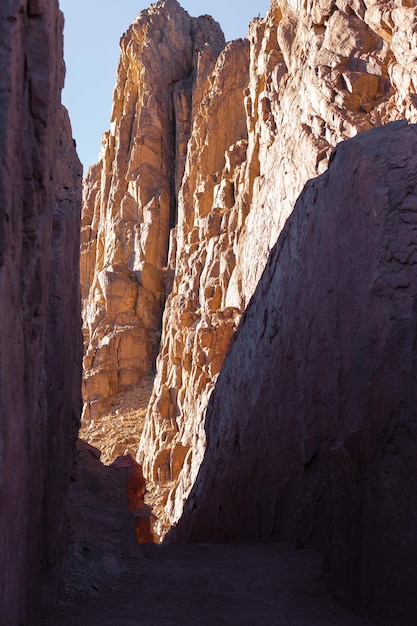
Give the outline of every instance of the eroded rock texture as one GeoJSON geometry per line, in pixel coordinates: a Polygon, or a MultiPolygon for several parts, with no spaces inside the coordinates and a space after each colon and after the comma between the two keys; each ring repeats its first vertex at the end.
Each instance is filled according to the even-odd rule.
{"type": "Polygon", "coordinates": [[[79,216],[81,204],[81,167],[75,152],[66,111],[61,106],[60,97],[64,74],[62,47],[63,20],[57,2],[4,0],[0,7],[0,317],[1,334],[0,355],[0,565],[1,577],[0,592],[1,622],[10,625],[36,623],[36,604],[39,599],[39,582],[46,582],[51,590],[56,586],[62,561],[65,542],[64,506],[80,412],[81,348],[78,263],[79,247],[79,216]]]}
{"type": "Polygon", "coordinates": [[[148,480],[155,481],[166,505],[162,521],[165,527],[178,519],[201,462],[205,446],[204,427],[205,410],[232,335],[265,267],[266,259],[307,180],[326,170],[331,149],[339,142],[369,128],[403,117],[411,121],[417,121],[415,61],[416,53],[415,8],[400,2],[305,2],[275,0],[266,18],[252,21],[246,41],[232,42],[219,56],[217,64],[204,85],[202,97],[195,114],[178,201],[178,224],[173,232],[169,262],[174,274],[172,292],[166,304],[155,386],[138,456],[148,480]]]}
{"type": "Polygon", "coordinates": [[[159,485],[174,487],[168,506],[173,514],[175,487],[180,475],[179,508],[195,476],[205,448],[204,419],[208,399],[233,333],[237,326],[240,311],[235,300],[227,301],[227,287],[235,265],[234,248],[247,208],[243,198],[235,205],[235,191],[244,184],[242,164],[246,158],[247,134],[242,94],[248,79],[249,44],[242,40],[229,44],[220,55],[213,73],[208,80],[205,93],[194,120],[184,178],[179,197],[179,221],[174,235],[177,252],[174,268],[175,276],[171,294],[167,302],[164,315],[164,330],[154,390],[145,424],[138,458],[148,479],[159,485]]]}
{"type": "Polygon", "coordinates": [[[165,299],[165,283],[170,230],[177,220],[177,193],[183,173],[187,142],[189,137],[192,111],[201,97],[201,85],[225,42],[219,26],[209,17],[191,18],[175,0],[164,0],[141,13],[121,39],[121,56],[114,95],[111,130],[104,135],[100,161],[87,172],[82,224],[81,273],[84,304],[85,353],[84,364],[84,417],[87,422],[108,409],[113,395],[131,386],[153,371],[160,340],[162,310],[165,299]]]}
{"type": "Polygon", "coordinates": [[[415,593],[417,553],[417,502],[415,486],[417,479],[416,365],[417,291],[417,185],[416,126],[396,122],[338,145],[328,171],[306,186],[269,257],[268,264],[234,338],[210,400],[206,422],[207,446],[204,462],[175,534],[177,539],[205,541],[258,540],[288,540],[298,544],[323,545],[332,586],[346,604],[369,613],[380,624],[414,625],[417,613],[415,593]]]}

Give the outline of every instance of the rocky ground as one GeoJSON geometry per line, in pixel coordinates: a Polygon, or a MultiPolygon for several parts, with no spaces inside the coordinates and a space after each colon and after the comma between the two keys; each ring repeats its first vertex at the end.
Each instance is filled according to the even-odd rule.
{"type": "Polygon", "coordinates": [[[325,581],[320,569],[321,555],[312,550],[295,550],[287,546],[275,544],[244,545],[238,544],[221,544],[155,545],[142,545],[142,554],[126,559],[125,569],[103,586],[98,585],[79,601],[64,601],[44,614],[42,624],[52,626],[91,626],[95,624],[102,626],[188,626],[238,625],[243,626],[351,626],[368,623],[347,613],[333,601],[326,588],[325,581]]]}
{"type": "Polygon", "coordinates": [[[118,456],[130,454],[135,458],[139,444],[140,437],[144,426],[144,421],[153,385],[153,376],[147,376],[136,385],[127,391],[120,393],[114,398],[111,412],[82,425],[80,432],[80,438],[84,440],[101,451],[101,462],[107,465],[111,464],[118,456]]]}

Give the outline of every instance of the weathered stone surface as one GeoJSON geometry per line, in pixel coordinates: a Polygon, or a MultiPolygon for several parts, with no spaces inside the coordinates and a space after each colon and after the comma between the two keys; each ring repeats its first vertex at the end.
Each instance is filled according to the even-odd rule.
{"type": "MultiPolygon", "coordinates": [[[[337,143],[362,131],[401,118],[417,121],[415,90],[411,85],[413,69],[405,54],[408,44],[388,41],[380,35],[380,22],[366,20],[357,2],[345,3],[344,10],[335,1],[309,2],[279,0],[273,2],[266,20],[253,22],[249,32],[252,53],[251,79],[247,96],[248,122],[252,130],[248,153],[256,179],[253,185],[251,206],[240,243],[235,281],[242,284],[242,290],[247,303],[262,273],[269,251],[274,244],[306,181],[325,170],[331,150],[337,143]],[[402,73],[397,83],[392,79],[393,72],[402,73]]],[[[384,2],[387,12],[408,16],[408,24],[416,9],[401,7],[402,2],[392,2],[389,6],[384,2]]],[[[396,39],[400,37],[400,27],[396,27],[396,39]]]]}
{"type": "Polygon", "coordinates": [[[175,0],[162,0],[141,13],[121,39],[121,55],[114,95],[111,130],[104,135],[100,163],[89,170],[86,177],[82,226],[81,275],[84,316],[85,353],[84,364],[84,417],[86,422],[109,410],[111,399],[116,393],[128,388],[153,371],[160,340],[162,310],[165,299],[165,282],[170,228],[175,225],[177,209],[176,193],[182,176],[193,107],[197,106],[203,82],[224,43],[224,38],[218,24],[209,17],[191,18],[175,0]]]}
{"type": "Polygon", "coordinates": [[[36,605],[39,600],[39,585],[46,582],[52,592],[59,579],[65,541],[64,505],[80,413],[81,347],[78,262],[79,246],[79,216],[81,205],[81,168],[75,153],[67,116],[59,103],[64,74],[62,54],[62,17],[56,2],[6,0],[0,4],[0,322],[1,329],[0,364],[0,600],[2,623],[12,625],[36,623],[36,605]]]}
{"type": "Polygon", "coordinates": [[[341,143],[333,154],[329,170],[306,186],[269,257],[268,264],[234,337],[210,401],[206,420],[207,446],[204,461],[175,534],[177,540],[288,540],[300,544],[314,544],[324,547],[331,584],[344,603],[370,614],[380,624],[414,624],[417,613],[415,578],[417,559],[417,500],[415,486],[417,479],[416,367],[417,227],[417,127],[400,121],[341,143]]]}
{"type": "MultiPolygon", "coordinates": [[[[158,373],[138,457],[149,480],[158,483],[176,484],[185,463],[188,470],[182,477],[181,497],[187,493],[197,472],[205,448],[204,425],[205,410],[212,385],[239,319],[237,307],[226,306],[224,296],[234,262],[233,248],[237,232],[232,228],[227,228],[228,222],[242,220],[246,206],[242,203],[235,207],[234,196],[235,190],[242,182],[242,163],[246,157],[247,133],[242,94],[248,79],[249,47],[247,40],[230,43],[220,55],[213,73],[209,78],[204,97],[194,119],[183,183],[179,197],[178,223],[176,235],[177,254],[173,287],[165,308],[163,347],[158,358],[158,373]]],[[[176,505],[172,495],[168,507],[172,510],[176,505]]]]}
{"type": "Polygon", "coordinates": [[[155,481],[167,503],[160,522],[165,526],[177,521],[204,454],[205,442],[203,425],[206,407],[234,331],[264,269],[270,249],[276,241],[306,181],[327,169],[329,154],[337,143],[359,132],[403,117],[414,123],[417,119],[415,87],[415,9],[400,2],[378,3],[282,0],[273,2],[266,18],[254,20],[249,27],[249,43],[235,42],[221,53],[214,71],[208,78],[189,141],[184,176],[178,199],[178,223],[171,236],[172,293],[166,304],[155,387],[138,455],[148,481],[155,481]]]}
{"type": "MultiPolygon", "coordinates": [[[[48,577],[47,582],[52,590],[59,583],[62,564],[67,542],[64,505],[73,463],[73,451],[79,430],[82,404],[81,390],[82,368],[82,344],[80,298],[79,293],[79,267],[80,221],[82,194],[82,168],[75,151],[71,128],[66,109],[61,106],[57,113],[57,141],[53,161],[52,181],[55,185],[55,191],[52,220],[52,228],[48,231],[50,239],[50,266],[48,296],[48,317],[45,325],[46,355],[43,378],[46,385],[47,426],[46,455],[39,458],[41,468],[45,467],[43,508],[44,512],[44,530],[43,543],[45,572],[48,577]]],[[[62,31],[62,21],[59,15],[57,27],[57,37],[62,31]]],[[[41,398],[45,390],[41,387],[37,390],[41,398]]],[[[48,249],[48,242],[44,242],[43,253],[48,249]]],[[[34,361],[34,367],[40,367],[39,361],[34,361]]],[[[61,63],[61,56],[57,56],[57,62],[61,63]]]]}

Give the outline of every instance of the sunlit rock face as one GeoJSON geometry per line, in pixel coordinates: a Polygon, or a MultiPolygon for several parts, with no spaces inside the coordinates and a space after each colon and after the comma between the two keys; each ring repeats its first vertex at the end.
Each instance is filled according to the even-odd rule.
{"type": "Polygon", "coordinates": [[[121,53],[114,96],[110,131],[104,135],[99,163],[89,169],[85,180],[82,225],[81,270],[85,346],[84,371],[84,419],[88,422],[107,410],[114,395],[136,383],[153,370],[160,340],[162,310],[165,301],[166,275],[170,230],[177,222],[177,195],[183,172],[193,110],[201,97],[201,86],[224,44],[224,38],[218,24],[209,17],[191,18],[175,0],[164,0],[141,12],[120,41],[121,53]]]}
{"type": "Polygon", "coordinates": [[[417,561],[417,494],[416,350],[417,248],[417,127],[400,121],[359,135],[339,145],[327,171],[307,184],[270,255],[268,263],[230,347],[207,409],[207,445],[205,457],[182,518],[172,535],[179,541],[287,540],[298,546],[313,544],[325,548],[325,568],[334,591],[346,604],[371,616],[379,624],[416,624],[415,574],[417,561]]]}
{"type": "Polygon", "coordinates": [[[178,520],[205,451],[204,423],[206,406],[234,331],[261,276],[269,254],[306,182],[327,169],[329,155],[337,143],[360,132],[402,117],[412,122],[417,121],[415,59],[416,52],[415,9],[400,2],[273,2],[266,18],[254,20],[249,26],[248,41],[234,42],[221,53],[213,72],[207,78],[200,103],[193,118],[191,136],[187,150],[185,170],[178,198],[178,224],[172,231],[169,259],[173,285],[165,310],[155,386],[138,456],[148,480],[155,482],[166,504],[159,533],[178,520]]]}
{"type": "Polygon", "coordinates": [[[244,184],[244,168],[247,146],[247,131],[242,94],[248,81],[249,45],[244,39],[228,45],[219,57],[214,71],[208,79],[203,97],[194,119],[183,181],[179,196],[178,224],[172,240],[177,252],[173,262],[174,282],[164,313],[163,335],[155,385],[137,459],[143,464],[145,475],[153,482],[175,486],[168,503],[171,516],[177,506],[174,498],[176,481],[180,478],[181,484],[178,493],[180,500],[187,493],[203,455],[205,446],[204,425],[205,408],[232,336],[240,317],[239,302],[232,296],[228,302],[227,288],[236,262],[234,250],[248,208],[243,197],[237,204],[235,198],[244,184]]]}
{"type": "Polygon", "coordinates": [[[81,409],[81,361],[82,353],[78,263],[81,198],[81,167],[75,152],[68,118],[60,99],[64,76],[62,45],[63,20],[56,1],[9,1],[0,4],[0,324],[1,330],[0,353],[0,590],[1,623],[11,625],[37,623],[37,605],[41,597],[40,584],[44,583],[52,594],[60,578],[66,540],[65,495],[68,486],[81,409]]]}

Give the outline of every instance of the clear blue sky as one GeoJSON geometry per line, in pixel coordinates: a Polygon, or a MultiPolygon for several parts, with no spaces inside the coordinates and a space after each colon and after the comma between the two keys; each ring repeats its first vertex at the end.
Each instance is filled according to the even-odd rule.
{"type": "MultiPolygon", "coordinates": [[[[60,0],[60,7],[65,17],[64,43],[67,72],[63,100],[69,111],[79,156],[85,168],[97,161],[101,142],[101,134],[109,128],[112,96],[119,53],[119,41],[120,37],[140,11],[148,7],[152,1],[140,0],[60,0]]],[[[221,24],[226,40],[245,37],[250,19],[259,15],[264,18],[271,0],[178,0],[191,16],[210,14],[221,24]]]]}

